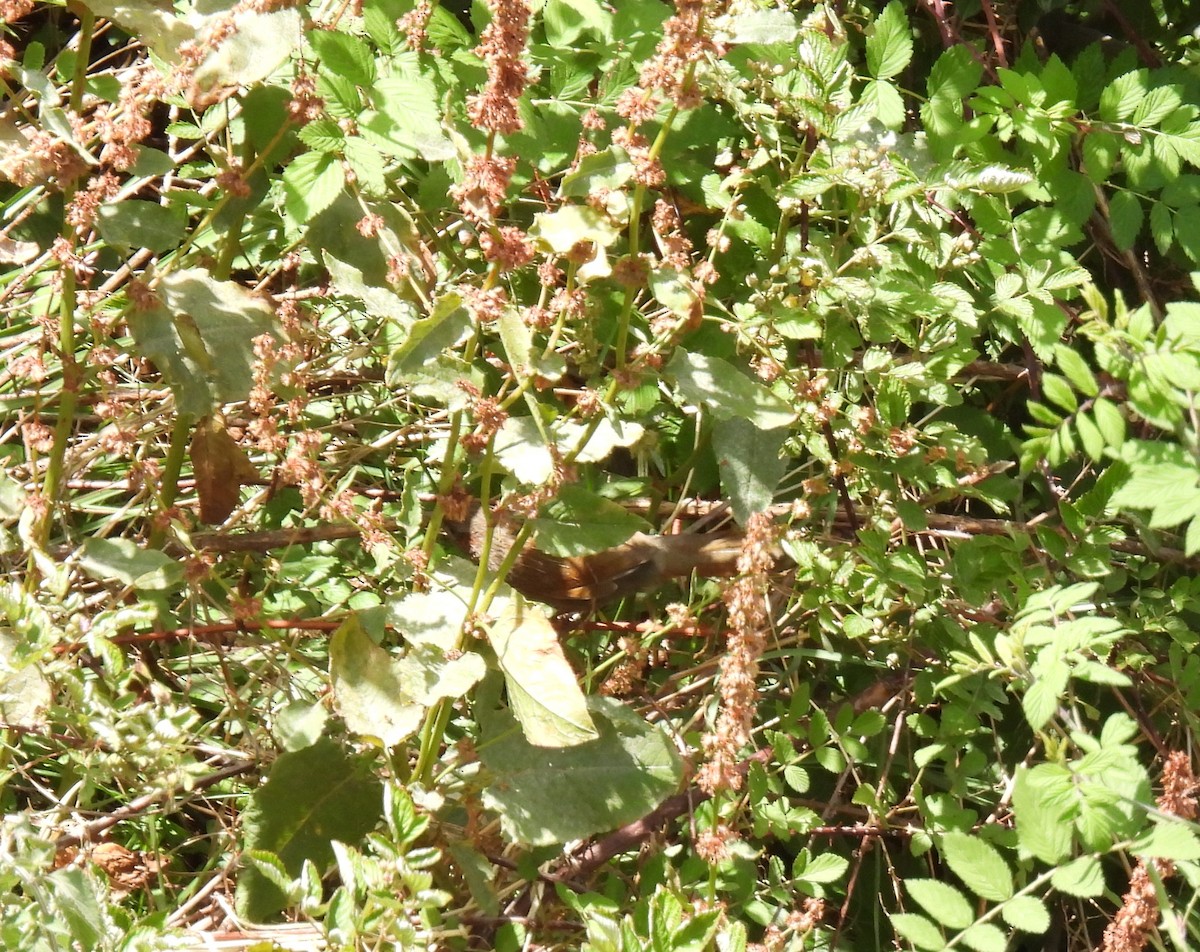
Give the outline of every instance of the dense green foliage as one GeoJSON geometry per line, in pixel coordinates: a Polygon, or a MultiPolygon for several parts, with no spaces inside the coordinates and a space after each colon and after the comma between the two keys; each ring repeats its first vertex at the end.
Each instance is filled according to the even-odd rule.
{"type": "Polygon", "coordinates": [[[458,10],[394,0],[278,8],[82,2],[9,9],[0,156],[2,301],[0,586],[0,944],[12,949],[145,949],[208,933],[341,948],[977,949],[1109,947],[1200,947],[1200,854],[1190,762],[1200,705],[1200,54],[1185,5],[983,1],[821,5],[499,0],[458,10]],[[509,564],[478,567],[441,530],[479,496],[547,553],[581,557],[701,515],[750,527],[737,580],[689,579],[558,619],[502,583],[509,564]]]}

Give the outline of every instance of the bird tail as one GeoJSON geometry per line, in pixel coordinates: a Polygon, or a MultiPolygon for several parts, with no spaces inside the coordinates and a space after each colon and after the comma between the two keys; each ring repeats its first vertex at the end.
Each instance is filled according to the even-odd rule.
{"type": "Polygon", "coordinates": [[[660,567],[663,575],[679,577],[694,574],[704,577],[729,577],[738,574],[737,564],[745,539],[743,534],[735,532],[717,532],[656,536],[660,549],[660,567]]]}

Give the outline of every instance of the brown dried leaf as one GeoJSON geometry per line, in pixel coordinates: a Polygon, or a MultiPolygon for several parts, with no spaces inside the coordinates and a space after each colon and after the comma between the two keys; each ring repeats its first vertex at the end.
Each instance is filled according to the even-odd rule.
{"type": "Polygon", "coordinates": [[[245,452],[228,433],[220,417],[205,417],[198,423],[189,448],[196,480],[201,522],[208,524],[218,524],[224,521],[237,505],[242,485],[258,475],[245,452]]]}

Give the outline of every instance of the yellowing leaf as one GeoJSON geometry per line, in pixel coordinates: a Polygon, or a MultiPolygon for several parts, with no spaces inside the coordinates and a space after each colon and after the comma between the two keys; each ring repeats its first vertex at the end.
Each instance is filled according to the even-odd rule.
{"type": "Polygon", "coordinates": [[[540,747],[568,747],[594,740],[598,735],[576,676],[565,656],[555,630],[545,615],[517,595],[487,631],[506,681],[510,703],[528,743],[540,747]]]}

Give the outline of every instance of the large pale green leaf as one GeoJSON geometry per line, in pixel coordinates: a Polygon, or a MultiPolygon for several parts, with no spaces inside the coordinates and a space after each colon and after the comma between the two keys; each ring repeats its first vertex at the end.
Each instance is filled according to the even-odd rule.
{"type": "Polygon", "coordinates": [[[787,10],[769,8],[765,9],[749,9],[742,12],[720,18],[718,25],[729,34],[729,43],[734,44],[784,44],[793,43],[800,32],[800,24],[797,15],[787,10]]]}
{"type": "Polygon", "coordinates": [[[111,244],[127,250],[131,249],[146,248],[156,252],[161,252],[178,246],[185,234],[187,217],[182,205],[163,206],[158,203],[134,199],[118,202],[110,202],[100,207],[97,218],[97,225],[104,239],[111,244]]]}
{"type": "Polygon", "coordinates": [[[236,17],[237,30],[208,55],[195,71],[189,98],[195,107],[218,101],[226,93],[264,80],[286,61],[301,40],[301,20],[298,10],[286,9],[268,13],[241,12],[236,17]]]}
{"type": "Polygon", "coordinates": [[[743,526],[751,513],[765,510],[772,502],[776,488],[786,469],[787,463],[780,453],[786,433],[782,428],[764,431],[750,421],[736,417],[717,421],[713,431],[713,445],[717,458],[723,494],[730,503],[736,520],[743,526]]]}
{"type": "Polygon", "coordinates": [[[20,640],[12,629],[4,627],[0,629],[0,723],[11,726],[32,729],[40,728],[45,723],[45,714],[52,700],[50,683],[43,672],[41,660],[36,657],[20,659],[17,652],[20,640]]]}
{"type": "Polygon", "coordinates": [[[442,111],[437,90],[430,78],[413,74],[381,79],[372,86],[371,97],[379,112],[366,113],[359,126],[362,135],[385,153],[432,162],[444,161],[454,156],[454,149],[442,126],[442,111]]]}
{"type": "Polygon", "coordinates": [[[178,62],[180,45],[196,38],[196,27],[177,14],[173,3],[168,0],[87,0],[82,4],[99,17],[111,20],[128,32],[142,41],[158,55],[168,62],[178,62]]]}
{"type": "MultiPolygon", "coordinates": [[[[342,746],[327,738],[298,751],[282,754],[276,759],[266,783],[252,794],[241,817],[245,850],[268,850],[279,856],[290,876],[298,876],[306,859],[322,870],[334,860],[332,840],[353,845],[376,826],[382,812],[382,788],[366,759],[348,757],[342,746]]],[[[237,885],[237,912],[248,921],[261,922],[281,910],[287,900],[283,893],[255,867],[244,869],[237,885]]]]}
{"type": "Polygon", "coordinates": [[[681,762],[668,736],[613,699],[592,696],[588,702],[600,732],[593,742],[557,751],[536,747],[524,738],[511,714],[503,710],[480,717],[485,735],[479,753],[494,782],[484,791],[485,804],[499,814],[505,831],[512,839],[532,845],[546,845],[576,839],[609,830],[644,816],[676,790],[682,774],[681,762]]]}
{"type": "Polygon", "coordinates": [[[178,411],[202,418],[216,406],[245,399],[253,383],[254,339],[267,333],[281,338],[272,306],[234,282],[216,280],[206,269],[194,268],[174,272],[163,278],[158,287],[159,305],[146,310],[133,310],[126,321],[141,354],[154,362],[174,394],[178,411]]]}
{"type": "Polygon", "coordinates": [[[426,707],[407,692],[400,663],[367,636],[356,617],[352,616],[338,628],[330,641],[330,675],[337,707],[348,728],[387,747],[395,747],[419,727],[426,707]]]}
{"type": "Polygon", "coordinates": [[[506,681],[510,703],[528,743],[538,747],[565,748],[593,741],[597,736],[597,729],[587,709],[586,699],[559,642],[557,633],[544,613],[515,595],[493,623],[487,627],[488,637],[506,681]]]}
{"type": "Polygon", "coordinates": [[[984,899],[999,902],[1010,898],[1014,892],[1011,870],[997,849],[980,837],[952,830],[943,837],[943,853],[950,868],[975,894],[984,899]]]}
{"type": "Polygon", "coordinates": [[[178,561],[157,550],[141,548],[134,540],[122,538],[110,539],[95,537],[85,541],[79,563],[91,577],[101,581],[116,581],[142,591],[165,591],[176,587],[183,582],[183,567],[178,561]]]}
{"type": "Polygon", "coordinates": [[[637,531],[651,528],[646,522],[619,504],[575,485],[567,485],[560,490],[557,498],[546,506],[542,515],[535,520],[536,540],[539,549],[558,556],[576,556],[595,552],[621,544],[637,531]]]}
{"type": "Polygon", "coordinates": [[[796,417],[785,401],[765,386],[725,360],[696,353],[690,353],[679,347],[665,370],[676,378],[680,391],[691,404],[711,411],[717,419],[739,418],[750,421],[763,430],[770,430],[787,425],[796,417]]]}

